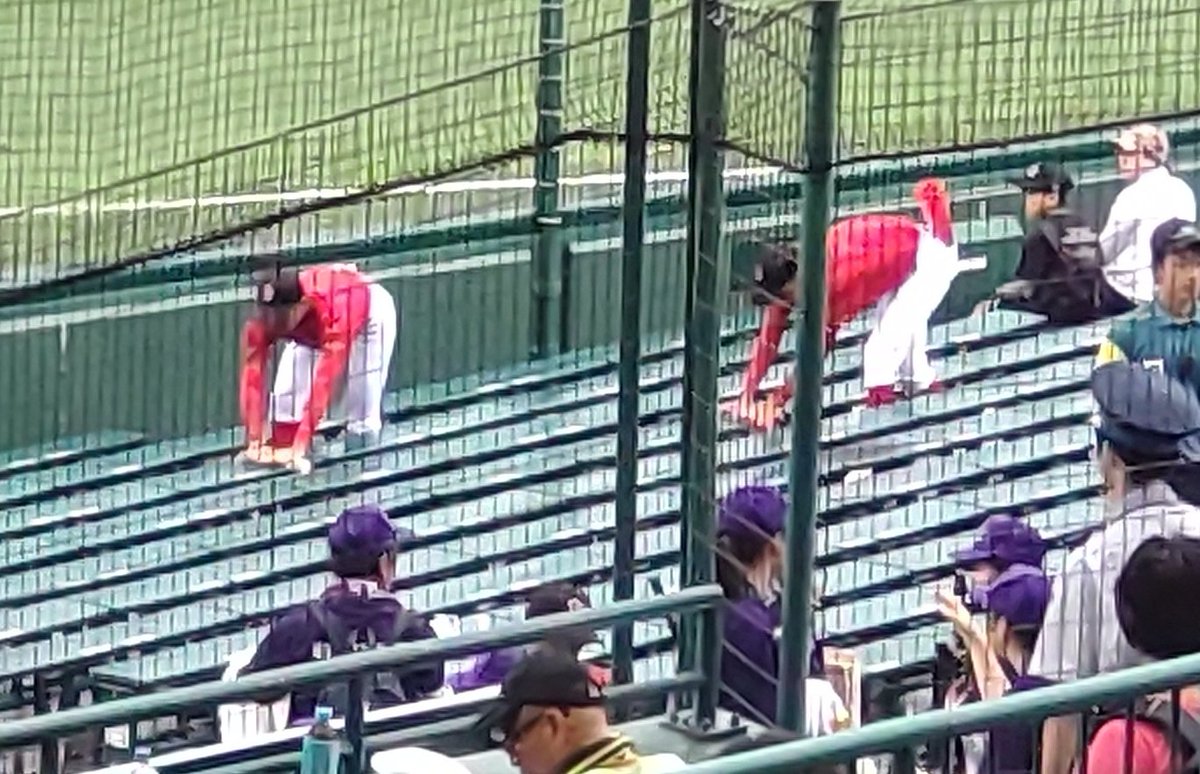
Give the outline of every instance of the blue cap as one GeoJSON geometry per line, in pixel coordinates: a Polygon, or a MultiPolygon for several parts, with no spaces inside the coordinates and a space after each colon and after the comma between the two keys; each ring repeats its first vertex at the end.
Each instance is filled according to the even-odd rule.
{"type": "Polygon", "coordinates": [[[732,491],[721,501],[718,525],[718,535],[732,538],[765,543],[783,532],[788,509],[787,503],[779,489],[765,486],[745,486],[732,491]]]}
{"type": "Polygon", "coordinates": [[[974,586],[971,593],[973,603],[979,608],[1005,620],[1014,627],[1040,627],[1048,605],[1050,593],[1050,579],[1038,568],[1020,564],[1011,566],[994,579],[990,584],[974,586]]]}
{"type": "Polygon", "coordinates": [[[959,564],[970,565],[986,562],[998,562],[1006,565],[1019,564],[1040,566],[1047,551],[1046,545],[1037,530],[1015,516],[1004,514],[998,514],[988,518],[980,528],[972,545],[955,553],[955,559],[959,564]]]}
{"type": "Polygon", "coordinates": [[[1111,443],[1119,453],[1135,457],[1139,460],[1168,462],[1180,459],[1190,462],[1200,462],[1200,401],[1194,389],[1170,377],[1158,369],[1151,369],[1139,364],[1118,361],[1102,365],[1093,372],[1091,386],[1099,410],[1097,433],[1101,440],[1111,443]]]}

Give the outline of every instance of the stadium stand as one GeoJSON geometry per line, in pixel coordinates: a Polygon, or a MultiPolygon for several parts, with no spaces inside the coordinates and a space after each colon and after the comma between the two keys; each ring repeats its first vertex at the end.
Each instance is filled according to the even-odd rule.
{"type": "MultiPolygon", "coordinates": [[[[64,698],[90,688],[98,698],[218,679],[230,655],[256,643],[269,616],[321,589],[326,525],[345,503],[377,500],[418,537],[401,558],[402,588],[417,609],[459,617],[468,632],[520,617],[521,592],[549,578],[583,582],[600,605],[611,597],[615,402],[612,362],[601,355],[591,367],[480,380],[474,389],[423,402],[418,394],[397,395],[380,448],[348,454],[327,443],[317,473],[307,479],[232,467],[229,433],[141,446],[131,437],[114,434],[107,445],[63,446],[59,461],[10,460],[0,473],[6,486],[1,682],[17,687],[11,703],[47,706],[46,686],[59,681],[64,698]]],[[[828,645],[861,649],[869,683],[917,676],[926,687],[934,644],[945,632],[927,605],[932,587],[951,575],[950,555],[991,512],[1024,512],[1061,548],[1077,542],[1097,518],[1089,453],[1087,378],[1098,331],[1090,327],[1047,332],[1020,314],[997,313],[936,327],[930,341],[948,389],[887,410],[864,413],[858,406],[859,331],[843,336],[826,379],[822,524],[818,538],[821,598],[818,630],[828,645]]],[[[676,345],[647,355],[643,366],[638,541],[639,596],[647,595],[646,578],[656,573],[675,584],[678,561],[680,350],[676,345]]],[[[722,433],[720,476],[727,485],[750,478],[785,484],[786,444],[753,442],[739,429],[722,433]]],[[[638,682],[666,676],[673,670],[667,626],[659,621],[635,627],[638,682]]],[[[734,393],[751,332],[744,323],[731,322],[726,332],[724,392],[734,393]]],[[[212,716],[165,725],[190,739],[212,739],[212,716]]]]}

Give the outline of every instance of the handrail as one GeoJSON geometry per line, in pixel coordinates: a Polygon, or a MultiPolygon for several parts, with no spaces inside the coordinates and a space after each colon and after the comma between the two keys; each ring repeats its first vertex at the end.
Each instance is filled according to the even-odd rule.
{"type": "Polygon", "coordinates": [[[342,656],[328,661],[315,662],[249,675],[236,681],[203,684],[137,696],[0,724],[0,749],[53,739],[98,726],[106,726],[171,715],[183,711],[288,691],[297,686],[320,684],[417,662],[454,659],[483,651],[531,643],[543,639],[547,634],[569,628],[603,629],[628,619],[642,619],[671,614],[695,612],[714,607],[724,597],[716,584],[688,588],[668,596],[617,603],[600,608],[551,615],[528,622],[442,640],[404,643],[342,656]]]}
{"type": "Polygon", "coordinates": [[[1094,706],[1128,701],[1135,697],[1200,682],[1200,653],[1034,690],[1015,693],[999,699],[969,704],[950,710],[936,710],[872,723],[857,729],[814,739],[792,742],[687,767],[684,774],[793,774],[798,766],[846,761],[866,755],[888,753],[936,738],[946,738],[983,731],[1004,723],[1030,723],[1051,717],[1086,711],[1094,706]]]}

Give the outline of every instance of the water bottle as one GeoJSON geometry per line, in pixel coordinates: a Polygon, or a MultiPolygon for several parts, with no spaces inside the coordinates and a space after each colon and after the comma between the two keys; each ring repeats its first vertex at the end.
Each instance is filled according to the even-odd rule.
{"type": "Polygon", "coordinates": [[[339,774],[341,766],[341,756],[342,748],[340,736],[336,730],[331,727],[331,721],[333,714],[332,708],[327,706],[317,706],[315,713],[315,721],[303,742],[300,774],[339,774]]]}

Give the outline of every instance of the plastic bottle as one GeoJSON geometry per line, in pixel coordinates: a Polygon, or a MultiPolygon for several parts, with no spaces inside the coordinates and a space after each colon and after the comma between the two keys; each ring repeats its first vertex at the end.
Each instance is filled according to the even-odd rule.
{"type": "Polygon", "coordinates": [[[331,725],[333,710],[329,706],[317,706],[315,712],[315,721],[303,742],[300,769],[301,774],[340,774],[342,745],[339,733],[331,725]]]}

